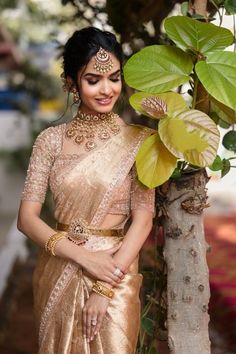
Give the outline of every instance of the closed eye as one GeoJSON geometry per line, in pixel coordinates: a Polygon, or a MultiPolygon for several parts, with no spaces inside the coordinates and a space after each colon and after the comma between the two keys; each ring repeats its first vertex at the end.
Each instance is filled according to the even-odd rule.
{"type": "Polygon", "coordinates": [[[88,84],[90,85],[94,85],[99,81],[97,80],[87,80],[88,84]]]}

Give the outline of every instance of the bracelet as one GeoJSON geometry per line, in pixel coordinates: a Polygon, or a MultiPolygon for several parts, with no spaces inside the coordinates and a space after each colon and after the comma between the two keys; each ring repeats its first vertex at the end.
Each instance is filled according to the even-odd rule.
{"type": "Polygon", "coordinates": [[[93,284],[92,291],[94,291],[96,293],[101,295],[109,299],[112,299],[114,295],[114,291],[105,286],[101,283],[98,281],[97,281],[93,284]]]}
{"type": "Polygon", "coordinates": [[[59,232],[59,233],[54,234],[51,236],[49,238],[46,242],[45,244],[45,248],[46,252],[50,253],[51,255],[56,256],[55,251],[55,247],[58,241],[59,241],[63,238],[66,238],[66,233],[59,232]]]}

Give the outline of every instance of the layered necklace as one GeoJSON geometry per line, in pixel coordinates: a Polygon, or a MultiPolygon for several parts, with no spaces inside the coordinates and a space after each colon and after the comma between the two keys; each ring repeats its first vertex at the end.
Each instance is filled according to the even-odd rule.
{"type": "Polygon", "coordinates": [[[73,139],[75,143],[79,145],[83,145],[85,150],[88,151],[92,150],[97,147],[96,140],[106,141],[110,139],[112,136],[117,135],[120,131],[120,127],[115,118],[119,116],[113,112],[105,113],[97,113],[96,115],[83,113],[79,109],[76,115],[71,122],[65,133],[67,138],[73,139]]]}

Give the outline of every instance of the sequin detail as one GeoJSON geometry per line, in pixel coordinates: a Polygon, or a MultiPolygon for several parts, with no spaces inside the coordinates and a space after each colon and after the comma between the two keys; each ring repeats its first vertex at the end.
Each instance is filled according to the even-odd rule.
{"type": "Polygon", "coordinates": [[[62,125],[57,127],[50,127],[41,132],[38,136],[34,144],[30,160],[24,187],[22,194],[22,200],[34,201],[42,203],[44,202],[47,189],[48,185],[48,180],[50,175],[51,169],[56,157],[60,152],[62,144],[62,138],[63,136],[61,132],[62,128],[62,125]]]}
{"type": "MultiPolygon", "coordinates": [[[[109,204],[108,202],[111,198],[111,196],[113,192],[120,180],[122,176],[123,176],[127,175],[134,160],[140,145],[143,141],[149,134],[149,133],[148,129],[144,128],[137,136],[132,142],[131,146],[129,147],[129,151],[127,155],[126,161],[117,167],[117,171],[114,175],[114,177],[112,181],[108,187],[103,199],[91,223],[91,226],[95,225],[99,225],[101,223],[105,216],[109,211],[109,204]]],[[[154,193],[154,190],[152,190],[152,193],[154,193]]]]}
{"type": "MultiPolygon", "coordinates": [[[[46,193],[49,185],[54,197],[59,187],[63,182],[66,175],[72,170],[75,165],[81,161],[87,154],[61,154],[63,139],[63,135],[67,125],[63,124],[59,126],[47,128],[37,138],[34,145],[30,161],[24,188],[22,195],[22,200],[34,201],[44,203],[46,193]]],[[[132,146],[138,144],[135,150],[131,149],[126,162],[118,167],[117,176],[110,187],[113,194],[111,203],[106,212],[112,214],[120,214],[129,216],[131,210],[142,208],[154,212],[154,190],[147,189],[140,184],[137,179],[137,173],[134,165],[131,171],[128,171],[130,165],[133,161],[139,146],[146,136],[147,132],[144,128],[140,135],[132,142],[132,146]],[[125,172],[127,175],[121,186],[116,186],[121,177],[125,172]]],[[[55,211],[59,206],[55,202],[55,211]]],[[[110,193],[108,193],[106,198],[110,198],[110,193]]],[[[68,200],[68,208],[70,204],[68,200]]]]}

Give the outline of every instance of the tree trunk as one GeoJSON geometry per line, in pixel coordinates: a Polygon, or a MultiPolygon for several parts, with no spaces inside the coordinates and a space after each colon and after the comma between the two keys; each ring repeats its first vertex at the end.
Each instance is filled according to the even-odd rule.
{"type": "Polygon", "coordinates": [[[167,265],[168,273],[167,288],[168,310],[167,326],[168,332],[168,343],[171,353],[176,354],[210,354],[210,344],[208,332],[208,324],[209,320],[208,309],[209,295],[210,297],[208,269],[206,261],[206,255],[207,245],[205,239],[202,218],[202,212],[206,205],[206,184],[208,180],[205,169],[197,172],[183,175],[180,179],[171,181],[169,187],[166,202],[166,209],[168,214],[163,223],[164,228],[165,242],[164,255],[167,265]]]}
{"type": "Polygon", "coordinates": [[[194,10],[196,14],[199,14],[203,16],[207,16],[207,0],[194,0],[193,5],[194,10]]]}

